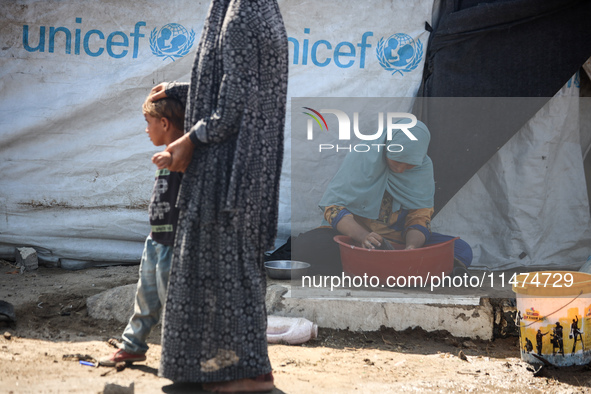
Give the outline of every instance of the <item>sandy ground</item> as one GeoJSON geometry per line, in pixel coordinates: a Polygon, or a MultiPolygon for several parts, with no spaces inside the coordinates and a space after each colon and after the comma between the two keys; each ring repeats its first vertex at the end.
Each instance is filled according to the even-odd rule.
{"type": "MultiPolygon", "coordinates": [[[[354,332],[320,329],[318,338],[300,346],[269,345],[276,386],[274,393],[383,393],[416,392],[439,393],[458,392],[529,393],[535,392],[570,393],[591,393],[591,368],[587,366],[564,368],[544,368],[539,371],[519,359],[518,339],[514,337],[489,341],[478,341],[452,337],[445,332],[427,333],[419,329],[397,332],[387,329],[377,332],[354,332]]],[[[12,263],[0,260],[0,299],[12,303],[16,309],[17,323],[9,326],[0,322],[0,393],[200,393],[199,387],[173,385],[171,381],[158,377],[160,349],[159,327],[150,335],[148,360],[118,371],[114,368],[85,366],[68,355],[80,355],[98,359],[115,351],[106,341],[111,337],[120,337],[124,327],[119,322],[93,319],[87,316],[85,301],[87,297],[113,287],[137,282],[137,266],[117,266],[74,271],[41,267],[36,271],[19,274],[12,263]]]]}

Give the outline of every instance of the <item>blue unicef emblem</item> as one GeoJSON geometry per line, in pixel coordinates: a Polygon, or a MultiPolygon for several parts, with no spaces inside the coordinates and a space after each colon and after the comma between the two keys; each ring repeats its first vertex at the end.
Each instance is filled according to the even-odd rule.
{"type": "Polygon", "coordinates": [[[415,41],[412,37],[403,33],[396,33],[386,39],[382,38],[378,42],[376,50],[378,59],[381,66],[388,71],[392,71],[392,75],[399,73],[402,75],[415,69],[420,62],[423,56],[423,45],[420,40],[415,41]]]}
{"type": "Polygon", "coordinates": [[[170,23],[159,29],[154,28],[150,36],[150,46],[154,55],[165,58],[163,60],[170,58],[174,61],[177,58],[183,57],[188,54],[194,42],[195,34],[193,30],[189,33],[185,27],[176,23],[170,23]]]}

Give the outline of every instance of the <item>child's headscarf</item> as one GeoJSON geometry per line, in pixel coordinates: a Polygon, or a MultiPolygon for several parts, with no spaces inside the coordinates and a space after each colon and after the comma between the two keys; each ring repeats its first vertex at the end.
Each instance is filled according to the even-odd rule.
{"type": "Polygon", "coordinates": [[[391,141],[386,141],[386,132],[376,144],[386,144],[393,151],[400,151],[400,145],[404,148],[399,152],[388,152],[387,146],[381,146],[379,153],[374,145],[369,152],[350,152],[344,160],[339,170],[329,184],[326,191],[319,204],[322,209],[328,206],[335,205],[343,206],[356,215],[371,219],[378,219],[382,199],[385,189],[394,199],[392,207],[393,213],[401,208],[408,209],[431,208],[434,204],[434,182],[432,160],[426,155],[430,139],[430,134],[426,125],[419,121],[415,127],[409,129],[418,140],[410,140],[402,130],[395,130],[391,141]],[[386,158],[417,166],[402,173],[394,173],[389,169],[386,158]]]}

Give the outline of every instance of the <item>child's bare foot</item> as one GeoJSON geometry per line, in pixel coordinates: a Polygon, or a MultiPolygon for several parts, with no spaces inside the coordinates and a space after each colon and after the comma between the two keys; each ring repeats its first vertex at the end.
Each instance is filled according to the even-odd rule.
{"type": "Polygon", "coordinates": [[[246,393],[269,392],[273,390],[275,386],[274,385],[272,373],[262,375],[253,379],[242,379],[225,382],[203,383],[202,387],[205,391],[223,393],[246,393]]]}

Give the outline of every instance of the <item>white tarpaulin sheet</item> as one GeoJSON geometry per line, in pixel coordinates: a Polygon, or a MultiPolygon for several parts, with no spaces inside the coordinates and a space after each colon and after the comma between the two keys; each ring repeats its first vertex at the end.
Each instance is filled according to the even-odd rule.
{"type": "MultiPolygon", "coordinates": [[[[576,76],[509,140],[436,215],[431,224],[432,231],[462,238],[472,246],[474,253],[473,267],[491,270],[524,267],[551,267],[557,269],[578,269],[589,256],[591,233],[589,206],[582,154],[586,149],[582,145],[581,130],[588,133],[588,127],[581,127],[582,114],[589,110],[591,101],[580,97],[576,76]]],[[[336,132],[328,133],[316,127],[312,139],[305,136],[307,118],[303,115],[294,116],[292,127],[292,227],[294,237],[322,222],[322,211],[317,207],[328,183],[349,151],[366,152],[376,147],[367,141],[345,141],[337,138],[336,132]]],[[[351,118],[354,111],[359,111],[359,117],[371,118],[362,130],[368,135],[375,130],[377,111],[385,114],[388,108],[399,108],[405,105],[404,99],[334,99],[294,98],[293,103],[319,108],[323,104],[328,108],[339,108],[351,118]]],[[[328,130],[341,130],[329,109],[319,111],[325,113],[328,130]]],[[[454,174],[439,174],[443,181],[454,174]]]]}
{"type": "MultiPolygon", "coordinates": [[[[0,27],[0,256],[13,258],[15,246],[32,246],[38,250],[40,258],[68,265],[71,260],[111,261],[138,261],[149,228],[147,210],[154,170],[149,157],[158,150],[145,135],[141,104],[152,87],[162,81],[187,81],[209,2],[179,1],[163,2],[137,1],[2,1],[2,23],[0,27]]],[[[280,0],[290,43],[289,97],[330,97],[364,96],[413,97],[419,87],[429,33],[425,29],[425,21],[431,21],[433,2],[397,0],[297,2],[280,0]],[[412,51],[398,51],[403,44],[412,45],[412,51]]],[[[286,140],[286,153],[281,194],[280,239],[290,234],[290,116],[288,112],[286,140]]]]}
{"type": "Polygon", "coordinates": [[[580,129],[588,133],[588,127],[581,127],[581,111],[589,111],[589,100],[579,97],[578,75],[576,75],[509,141],[486,163],[440,212],[432,222],[433,229],[441,233],[458,234],[473,247],[475,261],[473,266],[490,269],[507,269],[523,266],[579,269],[591,252],[591,227],[589,212],[589,201],[585,179],[581,141],[589,140],[586,135],[581,138],[580,129]]]}
{"type": "MultiPolygon", "coordinates": [[[[33,246],[42,259],[77,267],[75,261],[139,261],[144,239],[149,231],[147,208],[155,169],[149,159],[157,150],[145,135],[141,104],[153,85],[163,81],[187,81],[209,2],[178,1],[164,2],[134,1],[1,1],[0,54],[0,257],[11,258],[17,246],[33,246]]],[[[476,266],[494,269],[521,265],[559,267],[580,265],[589,253],[589,214],[576,121],[578,106],[560,97],[578,97],[578,89],[572,83],[534,117],[450,202],[434,219],[433,230],[460,236],[474,246],[476,266]]],[[[289,97],[414,97],[419,86],[429,34],[425,29],[425,21],[431,21],[433,2],[396,0],[296,2],[285,0],[280,2],[289,38],[290,60],[289,97]],[[413,51],[401,51],[393,43],[408,43],[413,51]]],[[[279,239],[285,239],[291,233],[291,111],[287,111],[286,148],[280,200],[279,239]]],[[[309,211],[308,225],[319,224],[321,215],[317,207],[319,190],[295,196],[296,210],[309,211]]]]}

